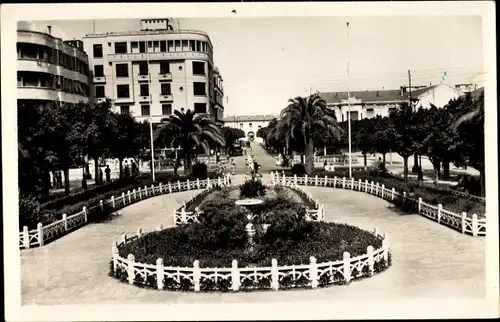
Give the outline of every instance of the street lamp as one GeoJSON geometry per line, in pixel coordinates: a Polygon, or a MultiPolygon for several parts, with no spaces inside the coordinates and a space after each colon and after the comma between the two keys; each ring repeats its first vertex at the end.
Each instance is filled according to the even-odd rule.
{"type": "MultiPolygon", "coordinates": [[[[347,88],[348,86],[347,94],[348,114],[348,135],[349,155],[349,177],[352,178],[352,159],[351,152],[352,154],[351,139],[351,117],[350,96],[350,89],[349,78],[350,74],[349,67],[349,56],[348,54],[347,71],[347,88]]],[[[347,22],[347,38],[349,42],[349,22],[347,22]]]]}

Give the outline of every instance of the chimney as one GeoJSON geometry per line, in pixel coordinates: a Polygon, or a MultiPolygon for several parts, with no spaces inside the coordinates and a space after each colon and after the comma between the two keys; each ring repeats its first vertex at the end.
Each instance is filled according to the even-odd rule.
{"type": "Polygon", "coordinates": [[[49,36],[50,34],[51,36],[51,30],[52,26],[48,25],[47,28],[49,36]]]}

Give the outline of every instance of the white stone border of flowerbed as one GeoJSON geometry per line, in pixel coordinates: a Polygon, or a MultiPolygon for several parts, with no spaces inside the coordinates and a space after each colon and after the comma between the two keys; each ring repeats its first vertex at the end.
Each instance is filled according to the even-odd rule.
{"type": "Polygon", "coordinates": [[[388,189],[382,184],[371,182],[370,184],[367,179],[363,182],[360,178],[357,182],[352,177],[351,179],[332,177],[310,177],[286,176],[282,174],[281,178],[278,171],[271,173],[273,183],[280,183],[287,186],[305,185],[322,186],[329,186],[335,188],[339,188],[364,192],[380,197],[391,202],[397,197],[401,197],[409,200],[418,203],[418,214],[422,215],[439,223],[440,224],[454,228],[460,231],[464,234],[470,234],[473,236],[486,236],[486,218],[478,218],[477,214],[473,214],[472,218],[469,218],[465,212],[458,214],[443,208],[441,204],[436,206],[425,203],[420,197],[416,200],[408,196],[406,192],[396,192],[394,188],[388,189]]]}
{"type": "MultiPolygon", "coordinates": [[[[153,282],[158,290],[179,290],[199,292],[203,289],[203,284],[207,279],[209,284],[213,285],[213,290],[217,291],[220,282],[224,282],[232,292],[236,292],[244,290],[264,290],[269,289],[277,291],[284,279],[289,278],[287,288],[304,287],[316,288],[337,283],[348,283],[354,279],[372,276],[378,266],[381,271],[389,266],[389,239],[388,234],[380,235],[377,229],[373,232],[378,238],[383,238],[382,247],[375,249],[371,246],[367,247],[367,253],[351,258],[350,252],[344,252],[342,260],[317,263],[316,258],[311,255],[309,264],[278,266],[277,259],[272,259],[270,267],[238,267],[238,260],[232,260],[232,267],[201,268],[198,260],[193,261],[193,267],[183,267],[163,266],[163,258],[158,258],[155,265],[136,262],[133,254],[129,254],[127,258],[119,257],[118,248],[141,237],[145,234],[139,228],[137,235],[129,237],[124,234],[120,243],[114,242],[112,246],[112,267],[114,276],[117,277],[122,273],[126,275],[126,281],[130,284],[148,285],[153,282]],[[167,287],[173,283],[176,287],[167,287]]],[[[159,230],[164,229],[160,225],[159,230]]]]}
{"type": "Polygon", "coordinates": [[[192,181],[188,180],[184,182],[178,181],[174,183],[169,182],[166,184],[159,183],[157,186],[151,185],[151,187],[144,186],[142,190],[140,187],[131,191],[124,192],[118,197],[113,196],[108,200],[100,200],[99,205],[88,208],[85,205],[81,211],[72,215],[63,214],[63,219],[44,226],[40,222],[37,226],[37,229],[30,230],[24,225],[23,231],[19,232],[19,249],[26,249],[43,246],[47,242],[56,239],[69,231],[87,224],[89,212],[98,209],[104,210],[104,205],[111,205],[113,212],[133,203],[155,196],[177,192],[191,190],[195,190],[213,186],[217,184],[222,185],[228,185],[230,181],[229,175],[222,178],[214,179],[208,179],[192,181]]]}

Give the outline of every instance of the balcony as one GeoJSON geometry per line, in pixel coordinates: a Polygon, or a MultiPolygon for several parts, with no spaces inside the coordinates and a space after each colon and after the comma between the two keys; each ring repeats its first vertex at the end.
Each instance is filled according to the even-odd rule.
{"type": "Polygon", "coordinates": [[[160,82],[167,81],[171,81],[172,79],[172,74],[170,73],[159,73],[159,80],[160,82]]]}
{"type": "Polygon", "coordinates": [[[136,61],[159,60],[182,60],[186,59],[190,60],[203,60],[208,61],[212,63],[212,57],[208,53],[185,51],[187,52],[167,52],[145,53],[137,53],[115,54],[108,54],[107,57],[110,62],[114,62],[118,63],[121,62],[136,61]]]}
{"type": "Polygon", "coordinates": [[[104,76],[94,76],[93,79],[93,83],[96,84],[102,83],[106,83],[106,77],[104,76]]]}
{"type": "Polygon", "coordinates": [[[149,82],[149,78],[147,74],[146,75],[138,74],[137,76],[138,82],[149,82]]]}
{"type": "Polygon", "coordinates": [[[151,100],[150,95],[140,95],[139,98],[139,102],[144,103],[149,103],[151,100]]]}
{"type": "Polygon", "coordinates": [[[171,101],[173,101],[173,95],[171,94],[163,95],[165,94],[160,94],[160,102],[171,101]]]}
{"type": "Polygon", "coordinates": [[[116,98],[114,102],[119,104],[120,103],[134,103],[134,99],[131,97],[119,97],[121,98],[116,98]]]}

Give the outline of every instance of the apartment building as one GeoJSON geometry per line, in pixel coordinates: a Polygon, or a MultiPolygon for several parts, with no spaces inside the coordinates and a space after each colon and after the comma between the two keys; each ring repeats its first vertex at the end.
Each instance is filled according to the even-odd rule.
{"type": "Polygon", "coordinates": [[[47,103],[58,101],[73,104],[81,102],[88,102],[89,98],[88,56],[83,49],[83,41],[75,40],[64,41],[51,35],[51,27],[47,25],[46,32],[31,30],[17,30],[17,72],[18,104],[28,101],[34,102],[47,103]]]}
{"type": "Polygon", "coordinates": [[[412,105],[416,107],[429,108],[433,105],[439,107],[443,107],[451,100],[457,98],[463,94],[459,87],[455,87],[442,83],[437,85],[421,86],[412,86],[411,90],[408,86],[401,86],[399,90],[353,91],[349,93],[349,98],[346,92],[328,92],[319,94],[326,102],[328,107],[334,110],[338,121],[342,122],[348,120],[348,114],[352,120],[358,120],[366,118],[373,118],[379,115],[383,117],[388,116],[391,110],[399,106],[401,103],[410,101],[410,92],[412,105]]]}
{"type": "Polygon", "coordinates": [[[151,118],[154,123],[158,123],[176,110],[189,109],[199,113],[207,113],[213,116],[218,123],[222,125],[223,107],[223,93],[222,78],[218,69],[214,66],[213,53],[213,46],[208,34],[198,30],[175,30],[169,23],[169,19],[143,19],[141,23],[141,30],[126,32],[109,32],[101,34],[87,34],[83,39],[85,49],[89,52],[92,78],[92,96],[97,100],[107,98],[113,99],[115,111],[122,113],[131,113],[139,122],[151,118]]]}

